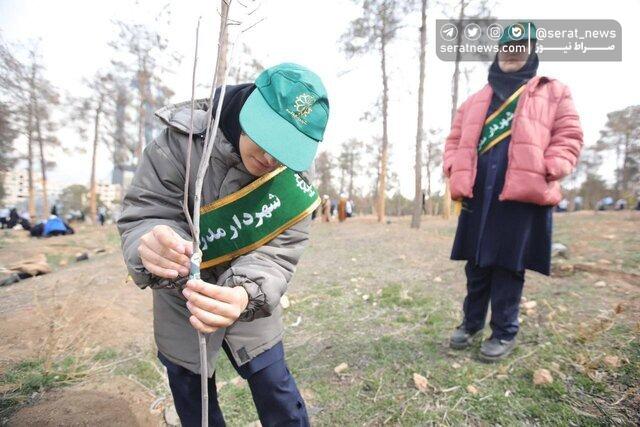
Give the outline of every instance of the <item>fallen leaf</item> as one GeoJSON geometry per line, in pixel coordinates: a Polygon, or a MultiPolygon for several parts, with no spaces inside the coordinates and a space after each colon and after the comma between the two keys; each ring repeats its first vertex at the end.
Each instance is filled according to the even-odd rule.
{"type": "Polygon", "coordinates": [[[461,365],[459,363],[455,362],[451,365],[453,369],[457,369],[461,368],[461,365]]]}
{"type": "Polygon", "coordinates": [[[409,290],[405,289],[402,289],[400,293],[400,299],[403,300],[413,300],[413,299],[409,294],[409,290]]]}
{"type": "Polygon", "coordinates": [[[237,376],[228,382],[231,384],[237,387],[239,387],[243,385],[244,381],[241,376],[237,376]]]}
{"type": "Polygon", "coordinates": [[[612,355],[608,355],[603,358],[606,365],[612,368],[618,368],[621,366],[621,362],[619,357],[612,355]]]}
{"type": "Polygon", "coordinates": [[[510,390],[506,390],[504,395],[505,397],[509,397],[512,393],[510,390]]]}
{"type": "Polygon", "coordinates": [[[290,307],[290,301],[288,297],[289,296],[283,295],[280,300],[280,304],[284,310],[290,307]]]}
{"type": "Polygon", "coordinates": [[[534,385],[544,385],[553,383],[553,378],[549,370],[545,369],[539,369],[534,372],[533,379],[533,381],[534,385]]]}
{"type": "Polygon", "coordinates": [[[527,309],[525,312],[525,314],[529,317],[533,316],[534,314],[535,316],[536,311],[533,309],[527,309]]]}
{"type": "Polygon", "coordinates": [[[334,370],[334,371],[336,374],[340,374],[346,371],[349,367],[347,363],[343,362],[335,367],[334,370]]]}
{"type": "Polygon", "coordinates": [[[433,278],[434,282],[438,283],[442,282],[442,278],[438,276],[439,277],[435,277],[434,280],[433,278]]]}
{"type": "Polygon", "coordinates": [[[594,286],[598,288],[606,287],[606,282],[602,281],[599,281],[595,283],[594,286]]]}
{"type": "Polygon", "coordinates": [[[533,309],[537,307],[537,302],[535,301],[527,301],[522,304],[522,307],[526,310],[528,310],[533,309]]]}
{"type": "Polygon", "coordinates": [[[618,314],[622,313],[623,312],[625,307],[624,306],[622,302],[620,303],[618,303],[615,308],[615,313],[618,314]]]}
{"type": "Polygon", "coordinates": [[[367,294],[366,294],[362,295],[363,302],[364,301],[368,301],[370,298],[371,297],[367,294]]]}
{"type": "Polygon", "coordinates": [[[428,379],[423,376],[417,373],[413,373],[413,379],[415,386],[418,390],[422,392],[426,392],[428,388],[428,379]]]}
{"type": "Polygon", "coordinates": [[[466,388],[467,391],[472,394],[475,395],[479,393],[479,390],[473,385],[468,385],[466,388]]]}
{"type": "Polygon", "coordinates": [[[568,311],[569,310],[565,307],[566,306],[560,305],[557,307],[560,312],[564,313],[568,311]]]}
{"type": "Polygon", "coordinates": [[[296,320],[292,325],[291,323],[291,327],[295,327],[299,326],[302,322],[302,317],[300,316],[298,316],[296,320]]]}

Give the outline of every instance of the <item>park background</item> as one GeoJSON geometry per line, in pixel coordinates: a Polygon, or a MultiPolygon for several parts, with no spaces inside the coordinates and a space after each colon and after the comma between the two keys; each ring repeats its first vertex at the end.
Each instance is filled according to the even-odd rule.
{"type": "MultiPolygon", "coordinates": [[[[640,178],[640,109],[635,78],[640,62],[635,31],[625,30],[622,62],[542,62],[538,71],[569,84],[585,131],[585,148],[576,172],[563,181],[569,212],[556,215],[554,241],[565,246],[555,259],[552,278],[530,273],[525,293],[521,346],[511,359],[493,367],[476,362],[472,352],[452,353],[445,344],[457,322],[464,285],[462,266],[447,260],[455,225],[455,214],[448,211],[441,171],[441,152],[451,119],[452,103],[458,104],[485,84],[488,62],[449,64],[435,56],[435,19],[463,18],[538,19],[616,19],[624,30],[633,28],[640,10],[638,1],[611,1],[605,13],[600,2],[430,1],[426,12],[424,93],[419,97],[421,1],[265,1],[261,12],[266,18],[243,36],[230,63],[229,84],[253,80],[261,69],[284,61],[301,63],[321,75],[330,95],[331,119],[316,164],[316,186],[334,199],[344,192],[355,202],[356,216],[343,223],[314,224],[311,244],[291,285],[286,313],[288,354],[316,424],[512,424],[634,424],[638,421],[640,243],[636,207],[640,178]],[[383,91],[382,39],[363,45],[353,32],[364,15],[370,31],[386,20],[396,27],[385,42],[387,92],[383,91]],[[416,138],[422,150],[420,184],[428,202],[418,230],[409,228],[414,199],[416,138]],[[423,100],[423,131],[417,132],[418,100],[423,100]],[[551,375],[553,382],[535,380],[542,369],[551,375]],[[388,138],[383,138],[383,117],[388,118],[388,138]],[[575,196],[582,197],[581,210],[575,212],[575,196]],[[625,201],[625,209],[614,211],[616,201],[625,201]]],[[[35,221],[46,218],[54,204],[63,216],[85,213],[86,223],[74,222],[77,234],[45,240],[29,238],[26,232],[14,230],[0,234],[0,266],[7,268],[33,257],[42,257],[53,272],[1,289],[2,355],[0,362],[3,422],[138,424],[163,423],[171,399],[152,344],[150,295],[127,282],[114,225],[95,226],[98,210],[115,219],[141,150],[160,128],[152,113],[164,104],[189,100],[196,21],[202,16],[196,96],[208,98],[218,40],[220,2],[57,2],[0,0],[0,183],[0,206],[14,206],[35,221]]],[[[248,389],[224,362],[220,368],[221,398],[229,423],[244,426],[255,420],[248,389]]]]}

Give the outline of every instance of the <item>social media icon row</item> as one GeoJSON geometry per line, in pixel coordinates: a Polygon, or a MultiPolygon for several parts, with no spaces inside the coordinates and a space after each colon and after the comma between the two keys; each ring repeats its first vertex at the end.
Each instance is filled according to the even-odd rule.
{"type": "MultiPolygon", "coordinates": [[[[479,39],[482,34],[482,29],[477,23],[469,23],[464,27],[463,32],[464,36],[467,40],[474,41],[479,39]]],[[[458,28],[455,24],[447,23],[442,26],[440,32],[442,38],[447,41],[455,41],[458,37],[458,28]]],[[[487,37],[492,40],[499,40],[504,32],[503,27],[499,24],[495,23],[487,26],[486,33],[487,37]]],[[[523,32],[523,29],[516,25],[512,30],[512,34],[515,38],[519,38],[522,34],[517,31],[523,32]]]]}

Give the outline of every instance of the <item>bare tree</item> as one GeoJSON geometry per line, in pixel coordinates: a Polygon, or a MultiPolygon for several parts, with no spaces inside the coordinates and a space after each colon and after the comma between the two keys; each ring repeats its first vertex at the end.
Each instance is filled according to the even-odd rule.
{"type": "Polygon", "coordinates": [[[255,54],[251,50],[248,45],[243,43],[240,52],[236,55],[237,59],[234,64],[230,64],[230,68],[229,73],[230,83],[237,84],[245,83],[253,81],[265,68],[261,62],[255,58],[255,54]]]}
{"type": "Polygon", "coordinates": [[[334,161],[331,155],[328,151],[320,151],[316,157],[314,164],[315,173],[318,191],[322,195],[328,195],[332,197],[337,195],[332,183],[333,179],[334,161]]]}
{"type": "Polygon", "coordinates": [[[354,192],[354,181],[360,168],[363,145],[362,141],[353,138],[341,144],[341,151],[338,158],[339,167],[341,172],[340,185],[340,193],[347,191],[348,196],[353,198],[354,192]]]}
{"type": "Polygon", "coordinates": [[[389,45],[396,36],[400,25],[402,15],[410,10],[413,2],[402,2],[398,0],[362,0],[357,2],[362,8],[362,15],[351,22],[350,27],[341,39],[344,51],[348,57],[364,54],[376,50],[380,57],[380,64],[382,89],[382,142],[380,162],[380,169],[377,196],[377,214],[379,222],[383,222],[385,217],[386,182],[387,174],[389,144],[388,135],[388,104],[389,100],[388,89],[388,51],[389,45]]]}
{"type": "Polygon", "coordinates": [[[0,203],[5,195],[4,186],[4,177],[13,165],[16,159],[13,155],[13,142],[18,135],[18,131],[12,126],[12,112],[5,103],[0,101],[0,203]]]}
{"type": "Polygon", "coordinates": [[[426,188],[426,195],[427,211],[430,215],[434,215],[434,210],[432,192],[432,182],[434,174],[439,168],[442,162],[442,146],[443,144],[441,136],[441,129],[430,129],[426,142],[426,147],[424,161],[426,172],[427,183],[426,188]]]}
{"type": "Polygon", "coordinates": [[[413,213],[411,224],[411,228],[419,228],[421,220],[423,205],[422,176],[422,146],[424,137],[423,126],[423,113],[424,91],[425,69],[426,37],[426,26],[427,0],[421,0],[421,15],[420,38],[419,80],[418,99],[418,113],[416,138],[415,167],[415,189],[413,213]]]}
{"type": "Polygon", "coordinates": [[[144,25],[117,21],[113,22],[119,30],[117,38],[109,44],[119,57],[115,62],[129,74],[132,84],[137,94],[136,114],[137,118],[137,137],[135,149],[135,158],[139,159],[145,145],[152,140],[154,127],[153,111],[166,103],[173,93],[169,88],[162,83],[163,75],[170,71],[170,67],[180,58],[173,52],[169,51],[167,38],[158,31],[144,25]]]}
{"type": "Polygon", "coordinates": [[[229,16],[230,0],[220,0],[220,13],[221,19],[219,33],[220,34],[219,45],[223,48],[219,50],[218,61],[216,67],[215,81],[222,82],[225,74],[229,68],[227,62],[227,49],[229,42],[229,38],[227,22],[229,16]]]}
{"type": "MultiPolygon", "coordinates": [[[[88,139],[88,129],[90,126],[93,130],[91,158],[92,158],[89,182],[89,211],[91,222],[95,224],[97,216],[97,193],[96,170],[99,142],[106,142],[108,146],[108,140],[105,134],[107,128],[112,126],[105,126],[107,121],[103,119],[108,109],[108,101],[114,98],[111,96],[115,93],[117,98],[117,88],[113,88],[113,79],[111,74],[105,74],[97,73],[92,80],[84,82],[89,91],[86,97],[75,100],[72,112],[72,118],[75,122],[81,135],[84,139],[88,139]]],[[[111,115],[112,120],[117,120],[117,116],[111,115]]]]}
{"type": "Polygon", "coordinates": [[[630,106],[622,110],[612,112],[607,114],[607,121],[604,129],[600,131],[600,137],[595,148],[599,152],[613,152],[615,157],[615,189],[619,197],[623,197],[630,196],[629,192],[631,185],[640,181],[640,105],[630,106]]]}

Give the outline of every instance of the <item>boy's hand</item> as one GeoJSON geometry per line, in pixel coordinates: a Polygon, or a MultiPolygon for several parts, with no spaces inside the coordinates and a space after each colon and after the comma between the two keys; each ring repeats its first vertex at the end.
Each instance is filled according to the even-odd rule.
{"type": "Polygon", "coordinates": [[[189,273],[190,261],[190,257],[193,251],[192,242],[182,238],[172,229],[165,225],[157,225],[150,231],[141,237],[138,251],[142,262],[145,268],[151,273],[159,277],[171,279],[175,279],[179,276],[187,276],[189,273]]]}
{"type": "Polygon", "coordinates": [[[183,294],[187,299],[187,307],[192,314],[189,320],[194,328],[204,333],[212,333],[218,329],[229,326],[235,322],[248,305],[249,298],[247,292],[242,286],[230,287],[217,286],[200,280],[188,280],[187,287],[183,290],[183,294]]]}

